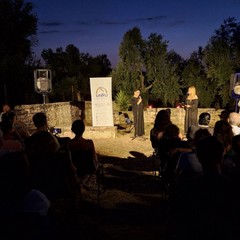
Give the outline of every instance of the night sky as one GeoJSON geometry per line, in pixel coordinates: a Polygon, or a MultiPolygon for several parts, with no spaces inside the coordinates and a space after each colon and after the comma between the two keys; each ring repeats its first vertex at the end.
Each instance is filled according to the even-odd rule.
{"type": "Polygon", "coordinates": [[[38,36],[39,44],[34,50],[37,56],[40,56],[41,50],[50,48],[55,51],[59,47],[65,48],[69,44],[75,45],[81,52],[90,54],[93,56],[106,53],[114,68],[118,60],[118,53],[119,47],[125,33],[134,27],[139,27],[144,40],[152,33],[161,34],[165,40],[169,42],[169,46],[168,50],[174,50],[184,58],[188,58],[193,51],[197,50],[199,46],[204,47],[216,29],[218,29],[225,19],[229,17],[235,17],[238,23],[240,20],[240,0],[118,0],[58,0],[54,1],[50,0],[33,0],[34,10],[39,20],[38,31],[38,36]]]}

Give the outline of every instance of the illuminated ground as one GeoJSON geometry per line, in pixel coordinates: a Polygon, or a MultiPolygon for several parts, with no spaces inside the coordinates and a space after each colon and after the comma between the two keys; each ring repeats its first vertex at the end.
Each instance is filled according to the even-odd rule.
{"type": "Polygon", "coordinates": [[[100,206],[97,205],[97,195],[95,191],[87,191],[83,189],[82,194],[82,198],[78,203],[75,211],[70,218],[66,218],[63,225],[62,232],[62,237],[66,236],[67,239],[126,239],[164,239],[166,216],[168,204],[162,193],[159,180],[154,176],[154,165],[151,157],[152,149],[147,134],[145,139],[131,139],[131,134],[121,135],[115,139],[108,139],[94,140],[95,146],[98,153],[100,162],[104,165],[103,191],[100,196],[100,206]]]}

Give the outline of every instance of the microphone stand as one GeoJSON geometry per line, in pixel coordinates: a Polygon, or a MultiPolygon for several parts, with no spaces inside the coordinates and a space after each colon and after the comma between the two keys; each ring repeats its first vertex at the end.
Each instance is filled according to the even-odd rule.
{"type": "Polygon", "coordinates": [[[187,98],[188,98],[189,93],[188,95],[187,93],[186,102],[186,111],[185,116],[186,114],[185,121],[185,137],[187,134],[188,128],[187,130],[188,126],[188,121],[189,123],[188,118],[188,104],[189,106],[188,102],[189,103],[187,98]]]}

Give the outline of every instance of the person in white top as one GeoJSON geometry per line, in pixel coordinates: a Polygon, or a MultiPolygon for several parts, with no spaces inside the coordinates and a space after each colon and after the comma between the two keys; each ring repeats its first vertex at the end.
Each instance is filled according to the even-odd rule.
{"type": "Polygon", "coordinates": [[[240,114],[235,112],[231,112],[233,113],[230,113],[229,118],[229,123],[232,127],[232,129],[234,136],[239,135],[240,133],[240,114]]]}

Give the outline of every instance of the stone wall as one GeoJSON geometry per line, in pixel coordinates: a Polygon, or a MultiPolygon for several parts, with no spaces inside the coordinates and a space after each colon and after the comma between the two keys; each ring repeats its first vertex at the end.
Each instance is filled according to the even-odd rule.
{"type": "MultiPolygon", "coordinates": [[[[182,108],[170,108],[171,110],[171,121],[179,127],[182,133],[184,133],[184,126],[185,110],[182,108]]],[[[202,112],[206,112],[210,113],[211,117],[211,120],[209,125],[214,128],[215,122],[219,120],[219,116],[218,116],[222,110],[221,109],[217,110],[213,108],[198,108],[198,117],[202,112]]],[[[149,108],[145,111],[144,116],[145,117],[144,119],[146,123],[154,123],[155,117],[158,111],[159,111],[162,109],[167,109],[165,108],[149,108]]]]}
{"type": "Polygon", "coordinates": [[[82,112],[81,107],[82,109],[82,104],[76,104],[68,102],[60,102],[56,103],[39,104],[25,105],[19,105],[14,108],[15,111],[19,120],[23,121],[27,126],[30,131],[35,129],[35,127],[32,121],[32,118],[35,113],[40,112],[45,112],[46,114],[49,127],[53,127],[60,128],[64,131],[69,129],[71,125],[74,120],[79,119],[82,112]]]}
{"type": "MultiPolygon", "coordinates": [[[[18,117],[18,119],[24,122],[30,130],[30,131],[35,129],[32,119],[33,115],[38,112],[45,112],[47,116],[49,127],[56,127],[62,129],[62,136],[68,136],[72,137],[71,129],[71,125],[74,120],[81,118],[85,120],[86,127],[86,131],[85,135],[89,137],[98,135],[98,138],[103,137],[115,137],[116,133],[116,129],[109,128],[110,133],[107,133],[108,129],[106,128],[98,130],[101,132],[100,136],[92,126],[92,117],[91,102],[88,101],[84,103],[82,102],[64,102],[41,104],[23,105],[19,105],[14,108],[18,117]]],[[[185,110],[182,108],[171,108],[171,119],[173,123],[177,125],[180,129],[183,134],[184,124],[185,110]]],[[[144,112],[144,118],[145,124],[152,128],[157,112],[164,108],[147,108],[144,112]]],[[[214,126],[215,122],[219,120],[219,116],[221,109],[217,110],[210,108],[199,108],[197,113],[207,112],[211,114],[210,126],[214,126]]],[[[119,115],[119,111],[113,102],[113,109],[114,125],[118,125],[122,123],[120,122],[125,120],[119,115]]],[[[130,119],[133,119],[132,111],[123,111],[129,115],[130,119]]]]}

